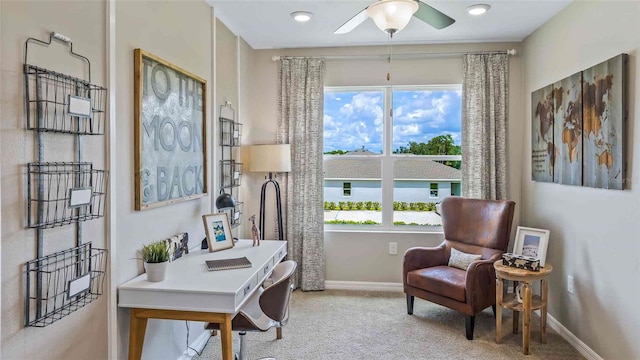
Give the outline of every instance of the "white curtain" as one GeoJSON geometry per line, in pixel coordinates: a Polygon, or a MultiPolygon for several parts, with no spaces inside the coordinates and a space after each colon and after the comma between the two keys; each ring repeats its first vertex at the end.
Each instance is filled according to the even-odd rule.
{"type": "Polygon", "coordinates": [[[506,170],[506,136],[508,105],[508,54],[468,54],[463,58],[462,123],[462,196],[496,200],[507,199],[506,170]]]}
{"type": "Polygon", "coordinates": [[[289,258],[298,262],[296,285],[304,291],[311,290],[323,290],[325,278],[325,257],[323,231],[324,220],[323,199],[323,113],[325,64],[323,59],[301,58],[284,58],[279,61],[279,101],[278,106],[279,118],[278,143],[289,143],[291,147],[292,161],[291,172],[282,177],[285,218],[286,222],[284,238],[288,241],[289,258]]]}

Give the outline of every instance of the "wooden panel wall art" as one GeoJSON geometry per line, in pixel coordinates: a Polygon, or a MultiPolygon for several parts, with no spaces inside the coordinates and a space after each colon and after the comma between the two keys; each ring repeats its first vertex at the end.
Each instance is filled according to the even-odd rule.
{"type": "Polygon", "coordinates": [[[553,146],[554,140],[553,134],[554,130],[553,126],[554,122],[553,99],[553,87],[549,85],[532,93],[532,102],[531,100],[532,111],[532,181],[552,182],[553,178],[554,158],[555,154],[553,146]]]}
{"type": "Polygon", "coordinates": [[[205,80],[153,55],[136,48],[134,54],[135,81],[134,86],[135,100],[134,105],[135,129],[135,209],[141,210],[203,197],[207,194],[206,161],[206,81],[205,80]]]}
{"type": "Polygon", "coordinates": [[[580,185],[608,189],[626,189],[625,128],[628,114],[627,107],[627,74],[626,69],[628,57],[624,53],[532,93],[532,180],[572,185],[580,185]]]}
{"type": "Polygon", "coordinates": [[[582,137],[582,77],[580,72],[553,84],[554,111],[554,146],[555,158],[553,170],[554,174],[553,181],[556,183],[572,185],[582,185],[582,162],[583,158],[582,137]]]}
{"type": "Polygon", "coordinates": [[[611,189],[623,189],[625,176],[625,127],[627,111],[626,106],[626,71],[627,55],[621,55],[599,64],[583,72],[584,124],[584,186],[611,189]]]}

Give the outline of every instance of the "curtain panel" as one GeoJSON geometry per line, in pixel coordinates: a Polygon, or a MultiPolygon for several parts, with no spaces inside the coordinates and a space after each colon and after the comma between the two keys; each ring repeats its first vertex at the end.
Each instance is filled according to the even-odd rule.
{"type": "Polygon", "coordinates": [[[279,123],[277,143],[290,143],[292,160],[291,172],[282,176],[285,217],[285,238],[288,242],[289,258],[299,263],[295,280],[296,286],[304,290],[324,290],[325,272],[323,186],[323,122],[324,100],[324,82],[325,64],[323,59],[311,58],[283,58],[278,62],[279,81],[278,104],[279,123]]]}
{"type": "Polygon", "coordinates": [[[467,197],[497,200],[507,199],[506,166],[506,138],[508,103],[508,54],[468,54],[463,57],[462,121],[462,194],[467,197]]]}

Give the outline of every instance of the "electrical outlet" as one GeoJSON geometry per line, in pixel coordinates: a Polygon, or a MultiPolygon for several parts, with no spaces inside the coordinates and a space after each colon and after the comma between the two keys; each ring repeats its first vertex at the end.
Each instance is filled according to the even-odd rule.
{"type": "Polygon", "coordinates": [[[398,248],[397,246],[397,242],[389,242],[389,254],[392,255],[397,255],[398,248]]]}
{"type": "Polygon", "coordinates": [[[574,294],[574,281],[573,276],[569,275],[567,278],[567,291],[572,294],[574,294]]]}

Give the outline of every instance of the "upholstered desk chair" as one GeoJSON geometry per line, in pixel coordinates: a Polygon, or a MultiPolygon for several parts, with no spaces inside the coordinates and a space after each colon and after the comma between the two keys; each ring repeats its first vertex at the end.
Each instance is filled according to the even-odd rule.
{"type": "Polygon", "coordinates": [[[409,315],[413,314],[414,296],[458,311],[466,315],[466,336],[468,340],[473,340],[475,314],[492,305],[495,315],[496,281],[493,264],[507,250],[515,206],[514,201],[496,201],[456,197],[449,197],[444,199],[441,205],[441,212],[444,235],[444,240],[439,246],[430,248],[425,247],[411,248],[405,252],[403,262],[403,282],[407,303],[407,311],[409,315]],[[468,259],[468,266],[462,265],[466,270],[449,266],[452,249],[475,255],[476,259],[468,259]]]}
{"type": "MultiPolygon", "coordinates": [[[[295,261],[289,260],[280,263],[274,268],[272,274],[269,279],[265,282],[265,287],[261,287],[255,291],[242,308],[232,320],[232,327],[233,331],[238,331],[240,336],[240,343],[239,352],[234,355],[237,360],[247,360],[245,337],[247,331],[267,331],[273,327],[276,327],[277,333],[277,340],[282,338],[281,327],[287,323],[289,313],[288,309],[291,293],[293,289],[292,278],[297,266],[295,261]]],[[[205,327],[210,330],[219,330],[219,324],[210,323],[205,327]]]]}

